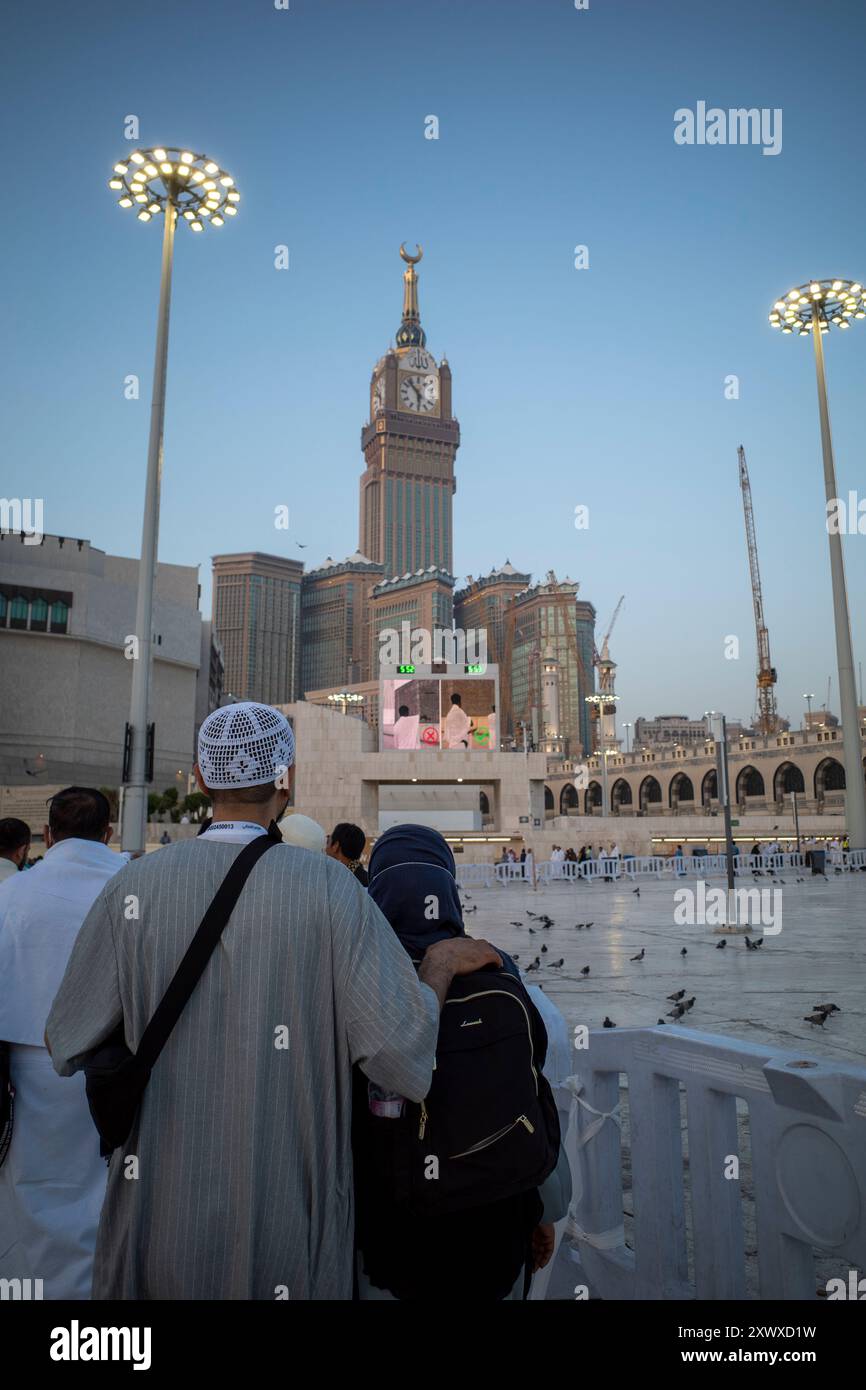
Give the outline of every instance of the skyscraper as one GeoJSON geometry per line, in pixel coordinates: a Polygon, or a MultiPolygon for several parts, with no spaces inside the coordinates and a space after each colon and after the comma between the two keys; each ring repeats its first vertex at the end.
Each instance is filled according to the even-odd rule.
{"type": "Polygon", "coordinates": [[[370,392],[370,421],[362,429],[361,444],[367,464],[360,483],[360,553],[383,565],[386,579],[435,567],[452,573],[452,497],[456,489],[454,462],[460,439],[459,426],[452,413],[450,369],[444,357],[439,364],[426,347],[426,336],[421,326],[415,266],[424,252],[411,256],[401,246],[400,255],[406,263],[403,313],[394,348],[385,354],[373,369],[370,392]]]}
{"type": "Polygon", "coordinates": [[[256,700],[272,704],[294,702],[299,696],[299,675],[300,611],[302,563],[293,559],[255,552],[213,556],[213,626],[224,653],[225,671],[224,684],[226,692],[241,700],[256,700]]]}
{"type": "MultiPolygon", "coordinates": [[[[499,665],[500,691],[507,691],[511,680],[511,649],[508,639],[507,608],[512,599],[531,584],[531,574],[517,571],[507,559],[503,566],[475,579],[467,577],[467,586],[454,594],[454,618],[456,627],[466,632],[470,630],[486,632],[487,663],[499,665]]],[[[502,726],[502,738],[509,738],[514,732],[513,728],[502,726]]],[[[505,707],[508,712],[508,701],[504,700],[505,707]]]]}
{"type": "Polygon", "coordinates": [[[383,568],[357,553],[340,562],[329,559],[320,567],[304,575],[301,587],[301,694],[327,687],[336,687],[370,679],[369,602],[371,590],[383,578],[383,568]]]}
{"type": "Polygon", "coordinates": [[[567,578],[560,582],[551,570],[545,579],[517,595],[508,606],[506,623],[511,650],[510,706],[506,704],[506,723],[524,721],[532,728],[534,741],[539,744],[543,736],[544,659],[554,660],[558,668],[558,738],[562,738],[562,750],[574,758],[580,751],[591,751],[592,741],[585,696],[593,691],[592,635],[595,613],[591,604],[577,600],[578,584],[567,578]]]}

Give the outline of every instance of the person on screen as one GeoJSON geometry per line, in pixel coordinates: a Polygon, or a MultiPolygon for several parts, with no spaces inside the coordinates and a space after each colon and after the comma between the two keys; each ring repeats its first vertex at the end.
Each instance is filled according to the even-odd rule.
{"type": "Polygon", "coordinates": [[[469,735],[475,727],[473,722],[462,709],[462,702],[460,694],[454,692],[451,696],[451,708],[445,719],[445,732],[448,748],[469,748],[469,735]]]}
{"type": "Polygon", "coordinates": [[[392,727],[393,747],[400,749],[416,749],[418,741],[419,715],[412,716],[408,706],[404,704],[399,707],[398,716],[392,727]]]}

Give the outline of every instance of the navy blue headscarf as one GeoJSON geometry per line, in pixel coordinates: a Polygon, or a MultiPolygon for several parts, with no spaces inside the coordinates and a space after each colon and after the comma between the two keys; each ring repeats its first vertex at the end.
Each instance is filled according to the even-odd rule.
{"type": "MultiPolygon", "coordinates": [[[[408,954],[417,961],[432,944],[439,941],[465,935],[465,930],[453,854],[439,831],[422,825],[402,824],[391,828],[378,838],[370,856],[368,892],[391,925],[408,954]],[[437,898],[438,916],[432,919],[425,917],[425,907],[430,896],[437,898]]],[[[505,969],[517,976],[517,967],[504,952],[500,951],[505,969]]]]}

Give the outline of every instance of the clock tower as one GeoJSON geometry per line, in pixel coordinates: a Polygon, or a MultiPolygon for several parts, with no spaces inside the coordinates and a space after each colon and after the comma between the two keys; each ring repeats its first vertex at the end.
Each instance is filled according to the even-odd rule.
{"type": "Polygon", "coordinates": [[[452,497],[455,491],[454,460],[460,440],[458,423],[452,414],[450,369],[444,357],[438,363],[426,346],[426,336],[420,322],[416,266],[424,254],[420,245],[413,257],[401,245],[400,254],[405,263],[403,316],[393,347],[377,362],[371,377],[369,422],[362,429],[361,443],[366,465],[360,484],[360,552],[372,561],[383,565],[385,580],[435,567],[452,574],[452,497]]]}

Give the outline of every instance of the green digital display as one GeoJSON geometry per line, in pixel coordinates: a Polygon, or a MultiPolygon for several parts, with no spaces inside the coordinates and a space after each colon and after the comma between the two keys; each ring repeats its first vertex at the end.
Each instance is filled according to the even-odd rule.
{"type": "Polygon", "coordinates": [[[396,669],[399,675],[410,675],[415,673],[415,666],[410,664],[400,665],[396,669]]]}
{"type": "Polygon", "coordinates": [[[471,664],[465,666],[465,674],[484,674],[486,670],[486,664],[471,664]]]}

